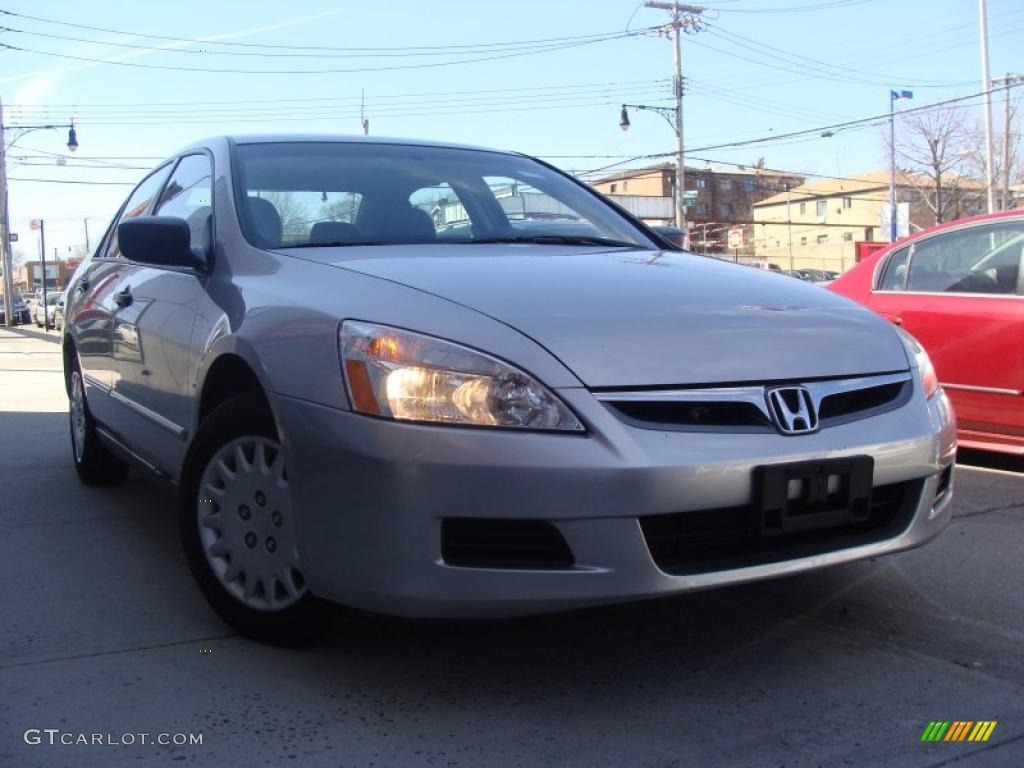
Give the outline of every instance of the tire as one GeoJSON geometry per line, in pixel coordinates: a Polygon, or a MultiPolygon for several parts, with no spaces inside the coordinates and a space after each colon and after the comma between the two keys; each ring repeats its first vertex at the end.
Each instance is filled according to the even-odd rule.
{"type": "Polygon", "coordinates": [[[246,636],[269,644],[289,646],[305,643],[329,629],[338,608],[310,593],[301,574],[295,542],[295,525],[283,453],[273,420],[262,392],[244,394],[219,406],[201,423],[186,459],[179,494],[180,533],[188,565],[203,595],[222,620],[246,636]]]}
{"type": "Polygon", "coordinates": [[[119,483],[125,478],[129,469],[128,464],[112,453],[101,441],[96,431],[95,424],[87,403],[82,375],[76,356],[69,378],[69,424],[72,452],[75,468],[81,481],[88,485],[107,485],[119,483]]]}

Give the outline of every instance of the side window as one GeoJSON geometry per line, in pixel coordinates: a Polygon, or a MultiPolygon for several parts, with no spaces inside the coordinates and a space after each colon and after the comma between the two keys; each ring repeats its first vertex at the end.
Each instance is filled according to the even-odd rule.
{"type": "Polygon", "coordinates": [[[972,227],[927,239],[915,247],[911,259],[907,290],[929,292],[998,294],[1016,294],[1024,246],[1024,222],[1009,223],[972,227]]]}
{"type": "MultiPolygon", "coordinates": [[[[447,182],[441,182],[433,186],[419,188],[410,195],[409,202],[411,206],[427,214],[436,233],[441,233],[455,235],[471,233],[471,223],[468,213],[455,192],[447,182]]],[[[419,218],[426,222],[425,218],[419,215],[419,218]]],[[[425,233],[429,239],[429,233],[425,233]]]]}
{"type": "Polygon", "coordinates": [[[877,289],[883,291],[903,291],[906,283],[907,262],[910,252],[910,247],[905,247],[891,254],[884,265],[877,289]]]}
{"type": "Polygon", "coordinates": [[[117,225],[122,221],[144,215],[147,213],[153,200],[160,190],[171,166],[167,165],[154,172],[139,184],[129,197],[116,221],[112,224],[103,256],[111,258],[120,257],[120,252],[117,237],[117,225]]]}
{"type": "Polygon", "coordinates": [[[187,220],[191,233],[191,244],[209,250],[211,243],[210,239],[212,228],[212,172],[210,160],[205,154],[195,154],[182,157],[166,185],[154,210],[154,215],[174,216],[187,220]]]}

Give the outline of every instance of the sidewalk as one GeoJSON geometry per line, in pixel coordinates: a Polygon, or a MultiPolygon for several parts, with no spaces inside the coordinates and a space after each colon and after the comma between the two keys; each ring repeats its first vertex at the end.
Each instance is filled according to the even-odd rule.
{"type": "Polygon", "coordinates": [[[58,413],[67,411],[67,399],[64,389],[62,360],[59,333],[21,327],[12,329],[0,328],[0,412],[13,412],[58,413]]]}

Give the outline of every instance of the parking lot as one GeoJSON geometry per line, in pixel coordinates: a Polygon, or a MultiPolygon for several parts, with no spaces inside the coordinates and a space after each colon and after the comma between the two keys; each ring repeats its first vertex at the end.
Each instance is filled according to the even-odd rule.
{"type": "Polygon", "coordinates": [[[644,603],[529,619],[494,621],[414,621],[362,615],[310,647],[288,650],[260,646],[233,634],[213,615],[192,583],[180,551],[172,494],[135,473],[120,487],[97,489],[79,485],[70,456],[57,334],[0,329],[0,573],[3,625],[0,665],[0,766],[227,765],[372,766],[837,766],[1024,765],[1024,559],[1024,474],[1020,462],[981,454],[965,455],[956,475],[957,497],[953,523],[937,540],[917,551],[776,581],[644,603]],[[73,744],[25,743],[29,728],[125,740],[123,734],[202,734],[202,744],[73,744]],[[987,743],[921,743],[922,732],[934,720],[998,721],[987,743]]]}

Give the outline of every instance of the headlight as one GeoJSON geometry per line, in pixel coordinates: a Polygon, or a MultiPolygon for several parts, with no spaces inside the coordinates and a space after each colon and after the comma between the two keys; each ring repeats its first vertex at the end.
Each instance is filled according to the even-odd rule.
{"type": "Polygon", "coordinates": [[[563,402],[536,379],[500,360],[451,342],[409,331],[358,321],[345,321],[340,329],[340,352],[348,390],[354,410],[366,414],[401,420],[466,425],[552,430],[583,431],[583,426],[563,402]]]}
{"type": "Polygon", "coordinates": [[[896,328],[902,339],[908,352],[908,356],[918,370],[923,390],[927,400],[935,395],[939,388],[939,384],[934,367],[927,353],[917,340],[911,334],[900,328],[896,328]]]}

